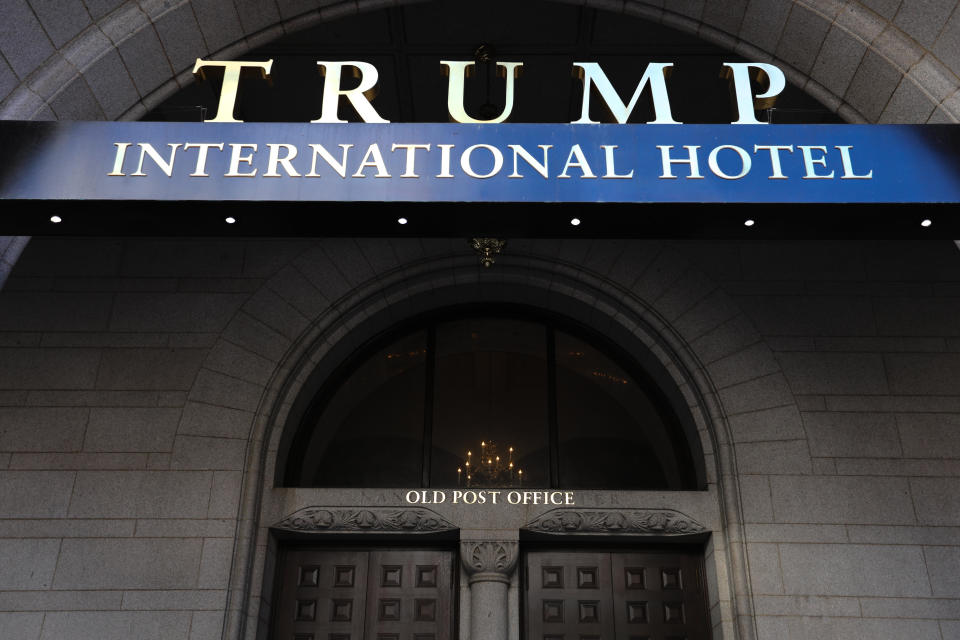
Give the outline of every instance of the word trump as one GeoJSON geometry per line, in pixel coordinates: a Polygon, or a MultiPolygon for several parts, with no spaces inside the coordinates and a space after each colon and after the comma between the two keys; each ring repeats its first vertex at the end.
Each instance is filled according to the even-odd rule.
{"type": "MultiPolygon", "coordinates": [[[[612,123],[625,124],[646,89],[656,117],[647,124],[682,124],[673,118],[666,81],[672,72],[673,63],[651,62],[646,67],[626,104],[599,64],[595,62],[573,62],[574,74],[582,83],[581,116],[570,124],[594,124],[599,122],[590,118],[591,99],[598,94],[612,123]]],[[[371,63],[360,61],[317,61],[318,72],[325,78],[322,93],[320,116],[311,123],[343,123],[339,116],[339,109],[344,98],[365,123],[389,123],[378,113],[371,102],[377,93],[378,69],[371,63]],[[354,88],[344,89],[343,77],[345,73],[354,77],[358,83],[354,88]]],[[[739,118],[731,124],[766,124],[757,119],[754,111],[772,107],[777,97],[786,86],[785,77],[781,69],[766,63],[754,62],[732,63],[723,63],[722,75],[730,82],[731,94],[739,118]],[[766,88],[754,96],[750,78],[766,88]]],[[[523,62],[497,62],[497,72],[506,81],[505,105],[499,116],[484,120],[476,119],[467,114],[464,105],[465,82],[475,64],[471,61],[455,61],[443,60],[441,64],[448,78],[447,109],[451,122],[474,124],[488,124],[506,122],[513,111],[515,81],[523,66],[523,62]]],[[[252,76],[269,81],[273,61],[224,61],[204,60],[197,58],[193,72],[199,79],[206,79],[208,69],[222,69],[223,75],[216,114],[208,122],[243,122],[233,117],[241,76],[252,76]]]]}
{"type": "Polygon", "coordinates": [[[405,495],[405,501],[409,504],[441,504],[445,503],[473,505],[477,504],[544,505],[562,505],[566,506],[575,505],[574,492],[566,491],[530,490],[521,491],[517,490],[504,491],[500,490],[455,490],[451,491],[427,490],[410,490],[405,495]]]}

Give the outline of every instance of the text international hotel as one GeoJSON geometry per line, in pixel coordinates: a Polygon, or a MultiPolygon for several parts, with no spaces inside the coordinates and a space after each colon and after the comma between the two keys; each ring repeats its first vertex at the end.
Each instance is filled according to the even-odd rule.
{"type": "Polygon", "coordinates": [[[0,519],[0,640],[960,640],[960,2],[948,0],[0,0],[0,519]]]}

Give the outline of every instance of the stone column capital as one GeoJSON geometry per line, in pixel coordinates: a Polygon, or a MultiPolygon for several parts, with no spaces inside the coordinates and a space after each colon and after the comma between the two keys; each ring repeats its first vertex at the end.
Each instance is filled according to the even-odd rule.
{"type": "Polygon", "coordinates": [[[518,543],[514,541],[502,541],[477,540],[473,541],[462,541],[460,548],[460,558],[463,566],[469,576],[469,584],[480,582],[498,582],[509,584],[511,576],[516,566],[518,557],[518,543]]]}

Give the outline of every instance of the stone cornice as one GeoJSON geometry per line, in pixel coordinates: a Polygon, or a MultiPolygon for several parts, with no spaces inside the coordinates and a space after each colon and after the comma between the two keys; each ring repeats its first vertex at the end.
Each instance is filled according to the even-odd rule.
{"type": "Polygon", "coordinates": [[[562,508],[548,511],[522,528],[531,532],[552,534],[595,535],[639,535],[676,536],[702,533],[708,530],[703,525],[692,518],[680,512],[667,509],[568,509],[562,508]]]}
{"type": "Polygon", "coordinates": [[[457,527],[429,509],[419,508],[412,509],[400,508],[342,508],[311,506],[300,509],[272,526],[273,529],[301,532],[316,533],[336,532],[345,533],[434,533],[455,530],[457,527]]]}

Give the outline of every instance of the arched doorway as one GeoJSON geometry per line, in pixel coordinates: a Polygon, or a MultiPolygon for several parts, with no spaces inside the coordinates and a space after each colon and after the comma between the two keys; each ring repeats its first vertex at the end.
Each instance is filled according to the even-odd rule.
{"type": "MultiPolygon", "coordinates": [[[[404,324],[403,317],[431,324],[437,311],[449,307],[449,300],[483,300],[484,309],[538,309],[538,318],[566,318],[575,325],[604,328],[606,339],[645,371],[649,381],[661,387],[672,410],[676,406],[685,440],[691,435],[710,452],[716,444],[702,440],[711,430],[698,403],[678,378],[663,349],[670,339],[665,335],[655,338],[646,322],[618,302],[622,319],[597,312],[609,295],[562,278],[563,284],[546,285],[546,273],[508,258],[496,268],[501,284],[485,283],[479,266],[468,254],[456,259],[459,285],[448,282],[448,259],[438,259],[436,275],[427,275],[434,268],[423,265],[424,272],[390,275],[393,286],[381,282],[354,303],[343,302],[343,309],[355,309],[332,323],[318,319],[318,332],[293,357],[287,380],[278,390],[266,455],[268,477],[264,477],[261,513],[261,547],[268,559],[283,554],[292,542],[342,550],[360,546],[382,550],[385,535],[389,544],[398,544],[405,525],[408,541],[418,547],[445,548],[460,558],[459,615],[460,637],[470,636],[470,612],[477,583],[469,584],[475,575],[501,575],[505,612],[512,612],[508,627],[519,629],[521,614],[532,602],[523,598],[526,587],[515,568],[527,566],[525,551],[545,547],[562,554],[596,551],[615,554],[663,543],[678,551],[693,551],[698,563],[714,563],[728,552],[716,490],[717,472],[705,467],[707,490],[574,490],[573,504],[534,504],[491,504],[452,505],[452,487],[446,487],[446,503],[436,504],[432,493],[425,499],[407,497],[411,487],[283,487],[272,461],[283,458],[310,404],[298,401],[298,395],[311,400],[352,354],[388,356],[401,351],[378,349],[371,338],[404,324]],[[566,295],[542,296],[545,290],[570,286],[595,303],[588,304],[566,295]],[[487,571],[483,562],[503,558],[501,569],[487,571]],[[503,553],[482,551],[492,545],[503,553]],[[310,380],[319,371],[320,383],[310,380]],[[476,557],[477,566],[467,564],[476,557]]],[[[262,586],[253,590],[261,595],[259,616],[274,612],[277,584],[269,562],[262,586]]],[[[729,587],[715,584],[706,590],[715,605],[729,587]]],[[[712,465],[716,456],[697,454],[703,464],[712,465]]],[[[260,632],[267,638],[271,630],[265,625],[260,632]]],[[[709,577],[713,569],[694,574],[709,577]]]]}
{"type": "MultiPolygon", "coordinates": [[[[365,336],[376,317],[351,331],[362,346],[339,364],[320,363],[319,371],[333,370],[319,386],[305,385],[285,430],[292,433],[278,455],[277,484],[294,489],[312,488],[320,503],[339,490],[359,489],[374,497],[402,494],[411,518],[434,512],[467,539],[480,535],[502,545],[511,561],[498,571],[486,566],[471,575],[472,541],[453,553],[421,546],[436,541],[412,527],[408,536],[397,531],[390,546],[365,547],[356,534],[327,537],[322,545],[288,519],[276,530],[279,559],[272,610],[271,638],[349,634],[366,639],[385,636],[450,638],[456,635],[455,581],[446,574],[452,556],[460,556],[467,585],[459,609],[485,621],[509,607],[508,586],[513,582],[523,637],[659,637],[670,633],[697,640],[709,638],[708,599],[703,566],[707,529],[679,510],[650,510],[637,492],[680,493],[707,489],[699,441],[688,441],[681,424],[690,413],[669,403],[678,390],[664,391],[630,353],[647,347],[621,335],[619,344],[566,317],[547,314],[534,307],[490,303],[443,308],[400,321],[372,338],[365,336]],[[418,570],[442,577],[420,584],[418,570]],[[338,571],[349,571],[356,579],[338,582],[338,571]],[[421,558],[405,570],[400,558],[421,558]],[[502,588],[491,594],[488,582],[502,588]]],[[[319,508],[298,515],[329,531],[341,514],[319,508]]],[[[367,526],[373,530],[386,515],[370,511],[367,526]]],[[[483,637],[504,637],[494,621],[483,637]]]]}

